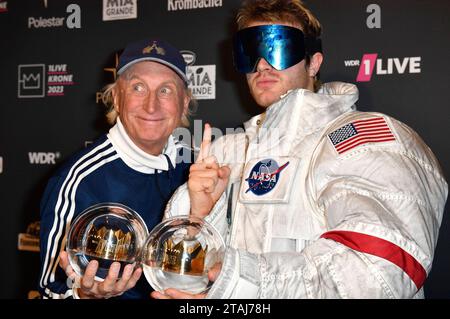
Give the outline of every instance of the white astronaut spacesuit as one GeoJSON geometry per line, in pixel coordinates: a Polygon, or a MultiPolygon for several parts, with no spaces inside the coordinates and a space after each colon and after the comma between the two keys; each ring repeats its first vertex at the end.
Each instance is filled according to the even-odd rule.
{"type": "MultiPolygon", "coordinates": [[[[230,180],[226,190],[206,219],[222,233],[229,247],[227,251],[220,275],[208,293],[210,298],[423,298],[423,284],[431,268],[448,189],[437,161],[431,151],[414,131],[402,123],[383,114],[354,111],[359,92],[353,84],[335,82],[325,84],[317,94],[303,89],[292,90],[263,113],[246,123],[246,133],[222,136],[213,143],[211,151],[221,165],[228,165],[231,169],[230,180]]],[[[187,187],[185,183],[176,192],[166,208],[166,217],[188,214],[190,207],[187,187]]]]}

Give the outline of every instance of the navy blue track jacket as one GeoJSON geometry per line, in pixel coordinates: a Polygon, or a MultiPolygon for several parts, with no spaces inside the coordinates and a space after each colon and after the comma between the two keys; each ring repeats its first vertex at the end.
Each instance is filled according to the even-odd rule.
{"type": "MultiPolygon", "coordinates": [[[[177,187],[186,182],[189,174],[190,163],[176,163],[181,152],[188,152],[191,160],[191,152],[170,136],[162,155],[156,156],[148,155],[138,148],[129,138],[119,121],[110,131],[94,143],[67,161],[49,181],[41,202],[41,272],[39,282],[39,290],[43,298],[70,298],[73,294],[64,271],[59,265],[59,252],[65,248],[65,240],[72,220],[83,211],[91,206],[99,203],[112,202],[124,204],[138,213],[144,220],[149,231],[162,220],[164,209],[166,204],[177,187]]],[[[149,294],[152,290],[143,274],[136,286],[123,294],[118,298],[149,298],[149,294]]]]}

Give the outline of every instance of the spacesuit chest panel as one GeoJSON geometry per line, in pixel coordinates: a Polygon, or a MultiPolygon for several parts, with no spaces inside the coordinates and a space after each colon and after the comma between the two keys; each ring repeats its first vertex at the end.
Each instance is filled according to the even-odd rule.
{"type": "Polygon", "coordinates": [[[245,165],[242,177],[242,181],[239,196],[239,202],[247,204],[254,204],[287,203],[289,202],[295,176],[300,160],[292,157],[265,157],[249,160],[245,165]]]}

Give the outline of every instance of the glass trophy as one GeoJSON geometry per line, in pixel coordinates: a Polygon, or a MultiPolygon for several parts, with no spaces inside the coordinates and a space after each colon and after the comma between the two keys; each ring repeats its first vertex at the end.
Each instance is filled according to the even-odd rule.
{"type": "Polygon", "coordinates": [[[97,260],[99,265],[95,279],[101,281],[107,276],[110,267],[113,262],[119,262],[121,266],[119,277],[121,277],[124,267],[129,264],[140,265],[140,260],[142,248],[148,235],[148,230],[144,221],[135,211],[124,205],[117,203],[102,203],[90,207],[77,216],[71,225],[67,238],[66,248],[71,266],[78,275],[82,276],[89,262],[93,260],[97,260]]]}
{"type": "Polygon", "coordinates": [[[150,233],[144,247],[142,260],[144,275],[151,286],[158,291],[162,291],[168,288],[173,288],[195,294],[207,292],[212,284],[208,278],[208,273],[215,267],[219,267],[223,260],[225,245],[221,235],[214,227],[203,220],[192,216],[180,216],[167,219],[156,226],[150,233]]]}

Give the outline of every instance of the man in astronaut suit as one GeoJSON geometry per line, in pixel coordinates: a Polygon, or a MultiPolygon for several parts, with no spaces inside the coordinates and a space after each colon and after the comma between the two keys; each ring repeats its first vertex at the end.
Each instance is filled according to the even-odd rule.
{"type": "MultiPolygon", "coordinates": [[[[423,298],[423,284],[430,271],[448,189],[437,161],[431,151],[414,131],[402,123],[384,114],[355,111],[355,104],[358,98],[358,91],[355,85],[335,82],[315,87],[316,77],[323,59],[319,41],[321,29],[319,22],[300,1],[268,0],[245,1],[238,14],[239,30],[234,39],[234,62],[239,71],[245,72],[252,97],[266,110],[245,124],[245,133],[223,136],[210,145],[210,129],[207,125],[199,159],[191,166],[189,181],[178,189],[166,208],[166,217],[188,213],[204,218],[222,233],[227,243],[227,249],[220,273],[206,296],[210,298],[423,298]]],[[[168,289],[163,292],[152,292],[154,298],[178,298],[205,297],[168,289]]]]}

